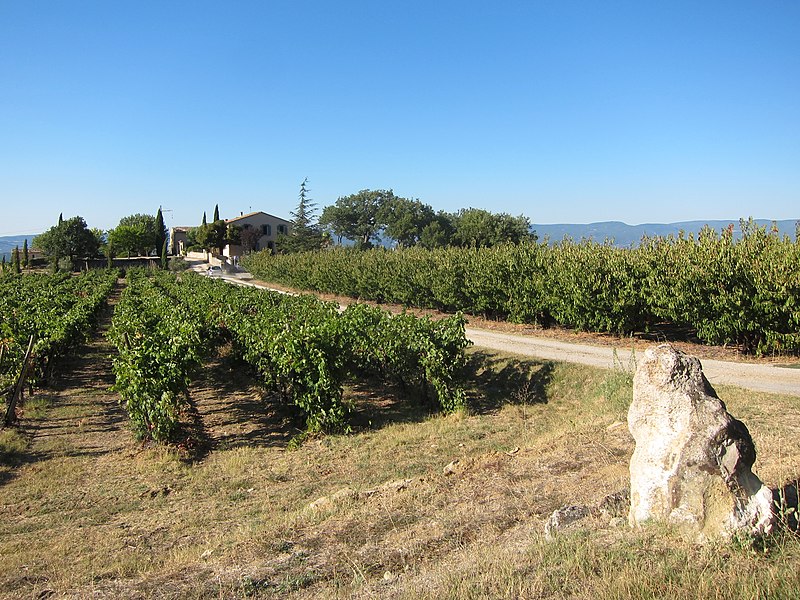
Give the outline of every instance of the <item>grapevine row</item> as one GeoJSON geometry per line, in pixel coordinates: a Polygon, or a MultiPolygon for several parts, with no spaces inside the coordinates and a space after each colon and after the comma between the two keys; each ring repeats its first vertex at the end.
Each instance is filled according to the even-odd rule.
{"type": "Polygon", "coordinates": [[[238,288],[191,273],[182,273],[179,279],[169,273],[153,273],[149,279],[141,275],[132,279],[115,313],[111,339],[120,351],[115,364],[116,382],[138,434],[164,440],[174,434],[192,372],[213,340],[229,339],[236,354],[257,372],[264,385],[304,411],[308,431],[346,429],[347,407],[343,401],[343,389],[347,380],[367,373],[414,388],[449,412],[464,404],[463,392],[458,384],[458,371],[465,363],[464,321],[459,315],[439,322],[407,315],[391,316],[380,309],[357,304],[340,313],[335,305],[309,296],[294,297],[250,288],[238,288]]]}
{"type": "Polygon", "coordinates": [[[163,293],[143,271],[129,270],[127,286],[116,307],[108,337],[119,351],[112,364],[116,380],[115,386],[129,414],[133,429],[138,437],[168,440],[173,436],[178,426],[180,415],[188,405],[188,388],[192,372],[199,366],[206,347],[202,324],[186,312],[186,308],[163,293]]]}
{"type": "Polygon", "coordinates": [[[342,426],[345,410],[341,402],[344,381],[367,372],[418,390],[448,412],[464,404],[463,392],[457,382],[457,375],[465,361],[463,351],[467,344],[462,317],[456,316],[440,321],[405,315],[392,316],[378,308],[355,304],[340,313],[336,305],[308,296],[293,296],[249,288],[234,288],[222,282],[185,273],[181,278],[182,296],[201,313],[228,331],[240,356],[257,370],[266,385],[282,394],[306,412],[308,426],[310,430],[342,426]]]}
{"type": "Polygon", "coordinates": [[[0,389],[5,389],[20,372],[25,348],[31,336],[36,340],[33,349],[33,368],[29,374],[29,385],[34,386],[41,382],[54,360],[65,355],[78,343],[84,340],[87,333],[94,324],[99,309],[104,305],[116,281],[117,271],[92,271],[78,276],[38,274],[8,275],[0,279],[0,346],[2,357],[0,364],[0,389]]]}

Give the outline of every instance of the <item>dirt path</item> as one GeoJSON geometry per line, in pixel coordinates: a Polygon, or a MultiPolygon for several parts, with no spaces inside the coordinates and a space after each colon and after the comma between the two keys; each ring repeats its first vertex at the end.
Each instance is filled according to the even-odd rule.
{"type": "Polygon", "coordinates": [[[201,371],[194,376],[189,389],[194,424],[186,431],[193,460],[200,460],[215,450],[243,447],[285,447],[293,435],[299,433],[303,422],[297,420],[296,411],[265,392],[255,381],[245,366],[234,360],[228,347],[222,347],[217,354],[205,362],[201,371]]]}
{"type": "Polygon", "coordinates": [[[110,390],[114,382],[112,367],[113,348],[105,337],[110,324],[114,306],[118,300],[123,286],[118,282],[100,316],[97,328],[90,339],[82,348],[62,359],[57,366],[50,388],[37,393],[49,404],[47,416],[29,421],[26,427],[32,435],[32,454],[41,460],[54,453],[73,456],[86,455],[99,455],[120,450],[130,444],[131,436],[127,428],[127,415],[118,402],[118,395],[110,390]]]}

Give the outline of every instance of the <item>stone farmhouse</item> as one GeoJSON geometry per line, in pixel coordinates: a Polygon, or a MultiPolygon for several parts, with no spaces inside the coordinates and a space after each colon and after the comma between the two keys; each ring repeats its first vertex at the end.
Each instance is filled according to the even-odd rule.
{"type": "MultiPolygon", "coordinates": [[[[279,234],[288,234],[291,223],[285,219],[260,211],[245,214],[241,212],[239,217],[226,219],[226,223],[237,227],[241,230],[242,244],[225,246],[222,254],[229,259],[241,256],[246,251],[255,251],[267,249],[274,250],[275,242],[279,234]]],[[[188,245],[187,234],[190,227],[172,227],[170,231],[170,247],[174,255],[185,254],[188,245]]]]}
{"type": "Polygon", "coordinates": [[[253,247],[248,249],[254,251],[267,249],[274,250],[276,238],[282,234],[288,234],[291,223],[287,220],[259,211],[246,214],[242,214],[238,217],[226,220],[227,224],[236,226],[240,229],[243,240],[242,244],[226,246],[223,253],[226,257],[241,256],[247,249],[244,241],[248,236],[252,236],[253,247]],[[262,235],[257,236],[258,232],[262,235]]]}
{"type": "Polygon", "coordinates": [[[187,238],[188,231],[191,227],[171,227],[169,231],[169,244],[171,255],[181,255],[186,253],[188,245],[187,238]]]}

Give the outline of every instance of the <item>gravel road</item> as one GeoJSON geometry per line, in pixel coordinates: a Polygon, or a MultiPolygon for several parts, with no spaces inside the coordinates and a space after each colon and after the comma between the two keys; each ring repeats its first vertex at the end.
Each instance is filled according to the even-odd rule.
{"type": "MultiPolygon", "coordinates": [[[[608,369],[616,367],[634,368],[635,355],[632,348],[623,344],[616,348],[600,347],[563,342],[531,336],[495,332],[473,328],[467,328],[467,336],[476,346],[511,353],[548,360],[578,363],[608,369]]],[[[701,361],[705,377],[714,385],[729,385],[758,391],[800,396],[800,369],[783,367],[772,364],[737,363],[707,359],[701,361]]]]}

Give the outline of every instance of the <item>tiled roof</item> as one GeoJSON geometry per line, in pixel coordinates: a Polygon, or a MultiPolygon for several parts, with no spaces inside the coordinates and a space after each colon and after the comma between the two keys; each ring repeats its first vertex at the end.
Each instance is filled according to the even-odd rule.
{"type": "Polygon", "coordinates": [[[229,223],[233,222],[257,215],[264,215],[280,221],[285,221],[283,222],[290,223],[287,220],[270,214],[263,211],[257,211],[241,215],[232,219],[228,219],[225,221],[229,223]]]}

